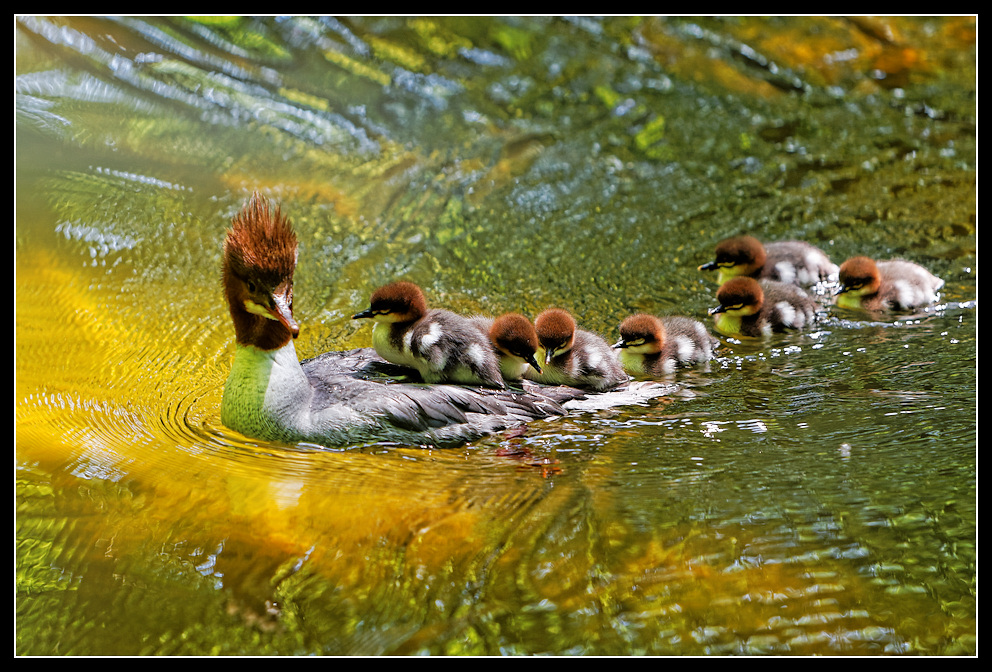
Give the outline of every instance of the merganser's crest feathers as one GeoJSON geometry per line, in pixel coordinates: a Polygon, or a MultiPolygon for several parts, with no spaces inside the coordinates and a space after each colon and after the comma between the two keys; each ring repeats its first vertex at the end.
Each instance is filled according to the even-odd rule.
{"type": "Polygon", "coordinates": [[[233,219],[225,241],[224,270],[244,278],[251,273],[274,280],[292,278],[297,261],[298,241],[288,219],[282,215],[278,205],[272,213],[267,199],[255,192],[246,206],[233,219]]]}

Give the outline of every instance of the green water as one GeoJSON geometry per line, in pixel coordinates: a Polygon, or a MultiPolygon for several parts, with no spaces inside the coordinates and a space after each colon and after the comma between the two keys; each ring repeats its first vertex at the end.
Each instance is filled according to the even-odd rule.
{"type": "Polygon", "coordinates": [[[16,30],[15,339],[16,653],[20,655],[561,654],[973,655],[977,653],[976,22],[970,18],[845,19],[539,18],[211,19],[19,18],[16,30]],[[434,304],[467,313],[536,312],[557,304],[609,339],[630,312],[704,316],[716,304],[714,279],[696,270],[722,238],[745,231],[764,239],[808,239],[839,261],[856,254],[909,257],[946,280],[941,308],[917,317],[876,319],[834,308],[816,330],[745,343],[725,339],[716,362],[671,376],[678,392],[647,404],[571,415],[443,452],[381,444],[320,449],[248,441],[220,425],[219,397],[233,354],[233,333],[220,289],[220,251],[226,224],[255,188],[281,203],[301,238],[295,298],[301,356],[371,344],[369,328],[350,319],[379,284],[403,277],[422,284],[434,304]]]}

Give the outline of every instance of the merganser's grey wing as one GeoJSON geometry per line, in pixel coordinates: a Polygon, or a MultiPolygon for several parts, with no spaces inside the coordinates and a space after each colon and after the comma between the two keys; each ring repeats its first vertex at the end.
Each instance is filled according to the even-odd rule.
{"type": "Polygon", "coordinates": [[[489,416],[491,421],[486,423],[487,431],[513,426],[530,420],[567,414],[558,402],[533,390],[521,393],[455,385],[432,385],[392,382],[390,377],[399,372],[404,374],[415,373],[411,370],[385,363],[371,348],[340,352],[329,352],[300,363],[315,392],[310,404],[313,409],[323,409],[338,406],[360,416],[372,417],[406,431],[426,431],[477,422],[482,417],[489,416]]]}

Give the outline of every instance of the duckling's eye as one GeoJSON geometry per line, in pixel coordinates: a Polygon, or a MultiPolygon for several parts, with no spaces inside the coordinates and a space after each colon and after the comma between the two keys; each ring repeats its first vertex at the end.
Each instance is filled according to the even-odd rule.
{"type": "Polygon", "coordinates": [[[247,288],[249,292],[250,293],[254,294],[256,292],[257,288],[256,283],[253,281],[249,280],[247,283],[247,288]]]}

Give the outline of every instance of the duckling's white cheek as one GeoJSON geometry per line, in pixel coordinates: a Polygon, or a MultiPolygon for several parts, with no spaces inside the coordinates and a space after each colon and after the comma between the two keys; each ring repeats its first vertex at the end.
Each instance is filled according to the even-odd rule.
{"type": "Polygon", "coordinates": [[[435,345],[440,339],[443,334],[443,330],[439,324],[435,322],[430,324],[426,334],[424,334],[420,340],[421,346],[426,349],[435,345]]]}

